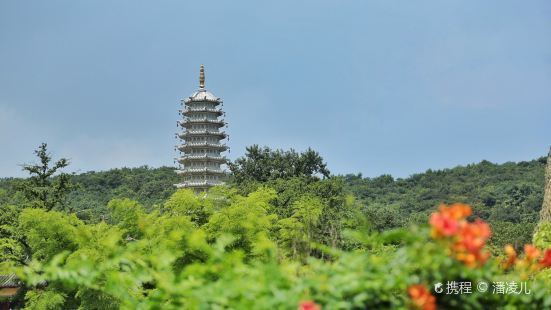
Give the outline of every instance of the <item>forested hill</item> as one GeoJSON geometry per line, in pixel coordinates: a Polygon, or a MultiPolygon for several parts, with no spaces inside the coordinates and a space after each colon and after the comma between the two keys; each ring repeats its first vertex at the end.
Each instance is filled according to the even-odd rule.
{"type": "MultiPolygon", "coordinates": [[[[513,163],[495,164],[485,161],[475,164],[437,171],[429,170],[404,179],[394,179],[388,175],[372,178],[363,178],[359,175],[344,175],[346,189],[357,197],[358,202],[363,204],[375,228],[381,230],[405,225],[411,222],[426,221],[427,214],[442,202],[465,202],[473,205],[475,215],[487,220],[492,224],[494,231],[507,240],[507,235],[524,235],[529,240],[537,218],[543,197],[544,170],[546,159],[543,157],[536,160],[513,163]]],[[[125,168],[99,172],[88,172],[74,175],[72,180],[80,186],[69,195],[67,205],[70,210],[76,211],[81,219],[96,219],[106,212],[107,202],[113,198],[124,197],[135,199],[147,207],[163,202],[175,191],[174,185],[179,179],[172,167],[150,168],[145,166],[137,168],[125,168]]],[[[18,197],[15,186],[18,179],[0,179],[0,204],[9,200],[16,204],[18,197]]]]}
{"type": "Polygon", "coordinates": [[[374,178],[361,178],[361,175],[347,175],[345,179],[348,188],[355,196],[369,204],[377,203],[387,205],[399,204],[401,208],[411,211],[422,211],[430,209],[441,202],[455,202],[459,201],[471,204],[476,207],[477,215],[481,217],[515,221],[535,219],[531,214],[526,217],[519,217],[515,211],[531,213],[540,209],[543,197],[544,173],[547,158],[543,157],[537,160],[527,161],[517,163],[509,162],[502,164],[496,164],[486,161],[466,166],[459,166],[451,169],[437,170],[429,170],[424,173],[415,174],[405,179],[394,179],[389,174],[374,178]],[[495,207],[500,207],[498,213],[495,207]]]}
{"type": "Polygon", "coordinates": [[[138,201],[148,207],[153,205],[162,203],[169,198],[171,194],[175,192],[174,184],[179,183],[180,179],[174,171],[176,169],[172,167],[151,168],[145,166],[137,168],[131,168],[113,169],[101,172],[90,172],[74,176],[74,182],[80,184],[80,188],[74,192],[69,197],[69,206],[76,210],[82,210],[89,209],[89,212],[100,209],[107,212],[106,208],[108,201],[114,198],[130,198],[138,201]]]}
{"type": "MultiPolygon", "coordinates": [[[[136,168],[124,168],[98,172],[94,171],[73,175],[71,180],[78,185],[77,189],[69,194],[67,204],[69,210],[76,211],[80,219],[97,219],[107,212],[107,202],[114,198],[130,198],[138,201],[146,206],[150,206],[163,202],[175,191],[174,184],[180,180],[174,172],[175,168],[169,167],[152,168],[144,166],[136,168]]],[[[10,198],[15,203],[23,197],[18,197],[17,188],[18,179],[6,178],[0,180],[0,204],[2,204],[2,196],[6,199],[10,198]]]]}
{"type": "Polygon", "coordinates": [[[372,178],[363,178],[359,175],[349,175],[345,177],[347,189],[353,193],[359,201],[366,205],[365,209],[376,229],[380,230],[407,225],[412,222],[426,222],[427,215],[440,203],[464,202],[473,205],[474,215],[490,222],[493,232],[492,243],[497,246],[501,246],[513,240],[520,242],[529,243],[542,206],[544,186],[545,156],[536,160],[496,164],[486,161],[470,165],[435,171],[431,170],[403,179],[394,179],[388,175],[372,178]]]}

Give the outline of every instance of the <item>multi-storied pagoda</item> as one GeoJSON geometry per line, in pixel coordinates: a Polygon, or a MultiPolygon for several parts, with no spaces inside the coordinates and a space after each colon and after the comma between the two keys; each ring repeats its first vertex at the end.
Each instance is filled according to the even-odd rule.
{"type": "Polygon", "coordinates": [[[184,119],[177,122],[184,130],[177,135],[183,143],[177,146],[182,156],[177,159],[181,166],[176,172],[183,176],[183,182],[175,185],[179,188],[190,188],[197,192],[205,191],[211,186],[223,184],[225,173],[220,166],[226,162],[226,158],[220,154],[229,148],[222,142],[228,135],[220,129],[226,125],[223,119],[219,119],[224,113],[221,108],[222,100],[205,89],[204,65],[200,66],[199,89],[189,97],[182,100],[183,109],[179,111],[184,119]]]}

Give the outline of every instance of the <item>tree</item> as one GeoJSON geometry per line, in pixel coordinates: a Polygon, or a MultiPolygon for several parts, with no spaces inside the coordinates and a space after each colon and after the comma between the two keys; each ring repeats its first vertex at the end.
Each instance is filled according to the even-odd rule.
{"type": "Polygon", "coordinates": [[[261,148],[257,144],[246,148],[246,153],[244,157],[239,158],[234,162],[228,164],[236,182],[239,184],[248,181],[266,182],[267,181],[281,178],[286,179],[294,177],[306,177],[318,180],[320,175],[325,178],[330,176],[330,172],[327,168],[320,154],[309,148],[306,152],[298,153],[292,149],[288,151],[278,150],[273,150],[268,147],[261,148]]]}
{"type": "Polygon", "coordinates": [[[52,157],[47,151],[47,144],[43,142],[35,152],[40,161],[38,164],[27,164],[23,165],[23,170],[28,172],[31,176],[20,184],[20,189],[31,204],[31,206],[50,210],[57,206],[64,206],[65,202],[65,197],[76,187],[71,183],[70,175],[63,173],[54,176],[59,170],[69,165],[69,160],[62,158],[57,161],[51,166],[52,157]]]}
{"type": "Polygon", "coordinates": [[[112,221],[116,223],[120,228],[124,230],[127,235],[126,237],[130,240],[133,240],[141,237],[143,232],[141,228],[139,219],[145,214],[143,207],[137,203],[137,202],[127,198],[123,199],[118,199],[118,198],[110,201],[107,206],[110,211],[112,221]]]}
{"type": "Polygon", "coordinates": [[[24,236],[22,236],[21,232],[18,228],[17,217],[18,219],[20,211],[16,206],[10,205],[0,205],[0,263],[10,261],[20,264],[26,264],[26,260],[30,257],[30,248],[24,241],[24,236]]]}
{"type": "Polygon", "coordinates": [[[237,197],[231,205],[211,215],[205,229],[209,235],[211,242],[226,235],[231,235],[234,239],[232,243],[228,245],[228,248],[241,250],[248,255],[255,255],[264,254],[258,249],[264,247],[258,245],[266,245],[262,241],[267,239],[273,225],[277,219],[276,215],[267,213],[270,207],[270,202],[276,198],[276,193],[273,189],[263,188],[257,191],[252,193],[245,197],[237,197]]]}
{"type": "Polygon", "coordinates": [[[278,222],[281,243],[288,248],[292,258],[295,259],[299,257],[304,261],[306,257],[311,255],[311,243],[314,239],[313,237],[315,233],[320,233],[319,223],[324,207],[320,199],[316,197],[303,196],[292,205],[294,212],[291,217],[282,219],[278,222]]]}
{"type": "Polygon", "coordinates": [[[78,249],[79,245],[85,240],[85,227],[83,222],[77,219],[74,214],[68,215],[62,212],[54,211],[48,212],[41,209],[36,209],[28,208],[21,211],[19,218],[19,225],[17,229],[25,236],[26,242],[32,250],[32,258],[43,261],[49,261],[57,254],[64,251],[72,252],[78,249]]]}
{"type": "Polygon", "coordinates": [[[180,189],[173,194],[166,202],[163,207],[164,212],[175,216],[182,215],[187,216],[195,223],[200,226],[206,223],[210,214],[205,208],[205,207],[201,202],[196,196],[192,190],[188,189],[180,189]]]}

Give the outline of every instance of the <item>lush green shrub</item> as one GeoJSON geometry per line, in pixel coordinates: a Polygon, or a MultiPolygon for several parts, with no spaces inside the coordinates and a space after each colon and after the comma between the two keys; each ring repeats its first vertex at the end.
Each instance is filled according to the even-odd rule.
{"type": "Polygon", "coordinates": [[[543,252],[532,246],[525,247],[525,254],[520,255],[510,246],[502,256],[491,256],[486,246],[491,228],[484,222],[466,220],[473,210],[465,205],[443,206],[430,216],[430,226],[425,225],[381,232],[355,230],[347,233],[347,242],[354,245],[353,250],[346,251],[311,241],[316,239],[314,227],[320,223],[327,204],[315,197],[303,197],[293,204],[293,214],[287,218],[281,218],[271,211],[277,195],[272,189],[263,188],[246,196],[241,196],[226,189],[217,189],[207,196],[197,197],[185,191],[176,192],[164,205],[147,212],[138,204],[129,200],[114,200],[110,204],[112,223],[86,224],[74,217],[57,212],[34,209],[25,210],[20,214],[21,232],[33,247],[33,259],[27,266],[11,267],[24,280],[29,291],[26,296],[27,306],[39,309],[60,309],[62,304],[81,309],[294,309],[355,309],[458,308],[485,309],[502,307],[543,309],[551,306],[549,274],[545,268],[551,264],[551,250],[543,252]],[[475,287],[479,281],[527,283],[532,294],[497,294],[478,292],[475,287]],[[457,294],[436,293],[432,288],[437,282],[445,285],[451,281],[472,283],[471,293],[457,294]],[[300,249],[305,256],[292,254],[300,249]]]}
{"type": "Polygon", "coordinates": [[[533,238],[533,242],[537,247],[542,248],[551,248],[551,222],[543,222],[538,225],[538,226],[535,231],[533,238]]]}

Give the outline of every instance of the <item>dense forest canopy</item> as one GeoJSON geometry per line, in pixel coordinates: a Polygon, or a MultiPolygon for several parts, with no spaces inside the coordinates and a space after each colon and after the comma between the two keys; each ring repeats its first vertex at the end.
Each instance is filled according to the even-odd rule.
{"type": "MultiPolygon", "coordinates": [[[[441,203],[464,202],[473,205],[474,215],[490,222],[495,233],[491,241],[500,248],[507,243],[513,243],[518,249],[530,240],[543,200],[543,189],[546,158],[542,157],[536,160],[495,164],[485,160],[475,164],[440,170],[429,170],[400,180],[388,175],[364,179],[361,174],[340,176],[334,176],[324,183],[342,186],[342,190],[356,198],[374,229],[381,230],[405,226],[411,223],[426,222],[426,216],[441,203]]],[[[162,203],[176,191],[174,185],[180,180],[173,167],[152,168],[144,166],[136,168],[124,168],[98,172],[93,171],[71,176],[72,182],[78,186],[67,197],[64,208],[75,212],[80,219],[95,222],[107,213],[107,203],[114,198],[130,198],[149,208],[162,203]]],[[[303,191],[318,192],[318,183],[308,179],[318,175],[329,176],[329,172],[320,155],[310,149],[301,154],[294,151],[277,151],[251,146],[246,156],[231,165],[238,176],[229,181],[245,194],[267,183],[286,198],[278,198],[278,205],[293,203],[293,191],[303,191]],[[310,162],[311,164],[295,165],[295,162],[310,162]],[[280,169],[271,169],[274,165],[280,169]]],[[[0,203],[17,205],[23,201],[22,193],[18,191],[21,179],[3,177],[0,181],[0,203]]],[[[290,212],[281,209],[280,213],[290,212]]]]}
{"type": "Polygon", "coordinates": [[[363,178],[359,175],[347,175],[344,180],[348,190],[365,205],[365,211],[379,230],[402,226],[406,223],[426,221],[426,216],[441,202],[451,203],[459,201],[473,205],[474,216],[489,221],[494,232],[491,242],[500,248],[507,243],[513,243],[517,248],[530,241],[535,226],[537,222],[543,199],[544,179],[546,158],[542,157],[537,160],[496,164],[486,161],[470,165],[416,174],[404,179],[395,179],[388,175],[372,178],[363,178]]]}
{"type": "Polygon", "coordinates": [[[487,162],[416,174],[400,180],[388,175],[367,179],[359,175],[333,176],[318,153],[310,149],[302,153],[251,146],[245,155],[229,165],[232,172],[226,186],[215,187],[199,196],[188,190],[177,190],[172,186],[179,181],[172,167],[151,168],[147,167],[115,169],[107,171],[68,175],[58,171],[69,164],[64,158],[54,162],[43,144],[36,153],[41,162],[25,166],[31,178],[0,178],[0,273],[15,272],[24,281],[13,305],[30,309],[117,309],[286,308],[317,309],[319,303],[331,309],[392,308],[416,307],[433,310],[437,304],[449,309],[465,302],[477,307],[530,304],[542,306],[551,305],[549,270],[551,255],[550,225],[540,225],[533,240],[540,249],[530,245],[543,199],[545,158],[525,162],[497,164],[487,162]],[[457,297],[433,296],[427,286],[451,279],[489,279],[493,277],[519,280],[530,278],[534,294],[528,297],[483,295],[457,297]]]}

